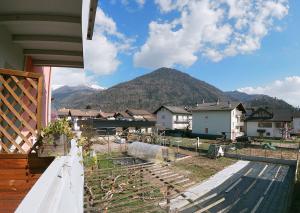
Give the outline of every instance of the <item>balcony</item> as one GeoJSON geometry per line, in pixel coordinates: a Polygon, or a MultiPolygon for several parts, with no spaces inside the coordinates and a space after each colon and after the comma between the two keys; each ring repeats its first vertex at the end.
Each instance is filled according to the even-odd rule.
{"type": "Polygon", "coordinates": [[[76,141],[72,140],[71,144],[72,144],[69,155],[55,158],[48,168],[44,172],[22,201],[15,212],[20,213],[29,212],[33,213],[48,212],[83,212],[83,203],[84,173],[82,161],[81,148],[76,147],[76,141]]]}
{"type": "Polygon", "coordinates": [[[241,127],[245,125],[246,124],[242,121],[238,121],[240,122],[237,122],[236,126],[241,127]]]}

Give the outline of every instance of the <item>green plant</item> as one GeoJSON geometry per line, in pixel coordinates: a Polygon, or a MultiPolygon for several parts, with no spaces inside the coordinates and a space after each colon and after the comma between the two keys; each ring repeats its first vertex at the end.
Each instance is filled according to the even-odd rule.
{"type": "Polygon", "coordinates": [[[53,122],[52,122],[46,127],[42,129],[41,134],[41,138],[47,138],[49,139],[47,143],[52,144],[53,144],[54,138],[56,136],[62,135],[66,135],[66,136],[69,142],[74,136],[69,123],[66,119],[60,119],[62,120],[57,120],[53,122]]]}

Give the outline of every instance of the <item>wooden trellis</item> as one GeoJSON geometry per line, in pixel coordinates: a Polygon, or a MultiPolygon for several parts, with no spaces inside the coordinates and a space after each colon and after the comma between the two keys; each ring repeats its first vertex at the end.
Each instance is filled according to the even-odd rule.
{"type": "Polygon", "coordinates": [[[42,89],[43,77],[41,74],[22,71],[9,70],[5,69],[0,69],[0,153],[20,153],[25,154],[29,152],[34,143],[41,128],[42,114],[42,89]]]}

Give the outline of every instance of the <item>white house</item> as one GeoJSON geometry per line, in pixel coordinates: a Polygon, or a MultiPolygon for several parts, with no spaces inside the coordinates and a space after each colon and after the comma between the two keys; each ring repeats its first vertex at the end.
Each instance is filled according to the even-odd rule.
{"type": "Polygon", "coordinates": [[[225,135],[227,139],[235,140],[235,138],[244,135],[244,125],[243,118],[245,113],[245,109],[242,104],[237,102],[233,103],[227,102],[221,102],[217,101],[219,102],[198,104],[192,111],[193,122],[192,133],[196,134],[207,135],[225,135]]]}
{"type": "Polygon", "coordinates": [[[292,124],[292,112],[288,110],[272,110],[264,108],[259,108],[256,110],[246,118],[246,132],[247,136],[256,137],[268,137],[281,138],[285,138],[289,137],[290,132],[292,124]]]}
{"type": "Polygon", "coordinates": [[[293,133],[298,134],[300,134],[300,112],[296,112],[295,114],[294,112],[293,119],[293,133]]]}
{"type": "Polygon", "coordinates": [[[192,125],[192,116],[190,112],[185,109],[184,107],[170,106],[166,106],[164,105],[160,107],[153,113],[156,114],[156,125],[160,128],[165,129],[169,129],[173,130],[178,129],[191,129],[192,125]]]}

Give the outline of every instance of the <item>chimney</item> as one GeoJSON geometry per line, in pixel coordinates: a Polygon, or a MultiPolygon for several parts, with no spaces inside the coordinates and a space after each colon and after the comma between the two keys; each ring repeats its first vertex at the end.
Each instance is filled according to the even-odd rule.
{"type": "Polygon", "coordinates": [[[218,97],[216,105],[217,104],[218,106],[220,102],[218,97]]]}
{"type": "Polygon", "coordinates": [[[230,101],[228,101],[228,107],[231,108],[231,106],[232,106],[230,101]]]}

